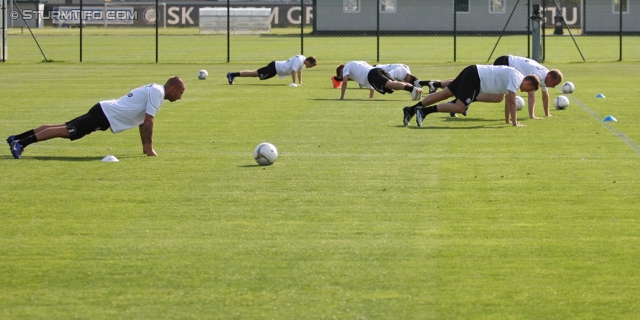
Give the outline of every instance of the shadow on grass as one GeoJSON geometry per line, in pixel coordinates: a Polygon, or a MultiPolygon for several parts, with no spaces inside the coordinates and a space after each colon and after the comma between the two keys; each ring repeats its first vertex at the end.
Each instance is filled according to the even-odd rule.
{"type": "MultiPolygon", "coordinates": [[[[395,100],[388,100],[372,98],[360,98],[362,99],[354,98],[346,98],[341,101],[362,101],[383,102],[387,102],[391,103],[398,104],[399,101],[395,100]]],[[[336,98],[313,98],[307,100],[324,101],[340,101],[337,96],[336,98]]]]}
{"type": "Polygon", "coordinates": [[[497,129],[501,129],[507,127],[507,124],[497,123],[494,122],[499,122],[502,120],[491,119],[475,118],[471,118],[463,119],[450,117],[452,118],[441,118],[446,122],[462,122],[460,123],[469,122],[488,122],[490,123],[485,125],[465,126],[457,126],[453,125],[449,126],[436,126],[432,124],[427,123],[423,123],[423,127],[419,127],[413,123],[408,126],[402,125],[390,126],[393,127],[401,128],[418,129],[450,129],[454,130],[465,129],[479,129],[486,128],[497,129]]]}
{"type": "Polygon", "coordinates": [[[78,157],[62,156],[58,157],[54,156],[28,156],[30,157],[26,157],[26,159],[33,159],[41,161],[70,161],[74,162],[87,161],[98,161],[102,160],[103,157],[78,157]]]}
{"type": "Polygon", "coordinates": [[[253,165],[240,165],[237,167],[242,168],[250,168],[261,167],[265,168],[270,166],[264,166],[256,164],[251,164],[253,165]]]}
{"type": "MultiPolygon", "coordinates": [[[[418,129],[423,130],[429,130],[438,129],[451,130],[472,129],[485,129],[489,128],[494,129],[499,129],[503,127],[494,126],[488,125],[490,126],[466,126],[462,127],[454,126],[431,126],[423,125],[423,127],[411,126],[408,127],[408,129],[412,129],[414,130],[418,129]]],[[[404,128],[406,126],[400,125],[396,127],[400,127],[404,128]]]]}
{"type": "Polygon", "coordinates": [[[504,120],[496,119],[490,119],[471,117],[443,117],[441,119],[447,122],[499,122],[504,120]]]}
{"type": "Polygon", "coordinates": [[[234,83],[234,85],[229,85],[232,86],[242,86],[240,87],[247,86],[273,86],[284,87],[289,85],[287,84],[279,83],[281,84],[273,83],[266,83],[258,82],[252,83],[246,82],[248,83],[234,83]]]}

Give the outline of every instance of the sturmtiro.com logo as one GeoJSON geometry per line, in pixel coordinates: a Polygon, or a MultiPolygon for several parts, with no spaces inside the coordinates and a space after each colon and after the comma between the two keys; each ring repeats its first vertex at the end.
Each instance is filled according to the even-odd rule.
{"type": "Polygon", "coordinates": [[[20,11],[15,10],[11,11],[9,15],[11,19],[16,20],[22,20],[20,19],[30,20],[34,19],[39,20],[53,20],[53,24],[78,24],[81,20],[87,24],[101,24],[107,22],[111,24],[133,24],[133,20],[137,20],[137,12],[131,7],[114,7],[110,8],[100,7],[87,7],[82,9],[71,7],[57,7],[50,11],[32,10],[27,9],[20,11]]]}

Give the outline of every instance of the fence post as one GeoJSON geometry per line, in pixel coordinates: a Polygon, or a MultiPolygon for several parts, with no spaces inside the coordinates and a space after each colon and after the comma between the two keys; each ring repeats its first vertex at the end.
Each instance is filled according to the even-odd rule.
{"type": "Polygon", "coordinates": [[[155,3],[155,50],[155,62],[158,63],[159,57],[159,5],[158,0],[156,0],[155,3]]]}
{"type": "Polygon", "coordinates": [[[83,62],[83,29],[82,27],[84,23],[83,4],[83,0],[80,0],[79,5],[80,14],[79,25],[79,30],[80,28],[79,35],[79,62],[83,62]]]}
{"type": "Polygon", "coordinates": [[[377,47],[376,45],[377,51],[377,60],[376,60],[379,64],[380,60],[380,0],[377,0],[377,10],[376,8],[377,16],[377,24],[376,31],[377,47]]]}
{"type": "Polygon", "coordinates": [[[541,9],[542,15],[542,26],[541,30],[542,38],[542,61],[546,61],[546,0],[542,0],[542,11],[541,9]]]}
{"type": "Polygon", "coordinates": [[[0,0],[2,9],[0,13],[0,20],[2,20],[2,24],[0,26],[2,28],[0,43],[0,62],[4,62],[6,61],[7,47],[7,23],[6,19],[7,17],[6,12],[7,0],[0,0]]]}
{"type": "Polygon", "coordinates": [[[301,14],[300,18],[301,24],[301,55],[304,55],[304,27],[305,15],[305,11],[304,0],[301,0],[301,14]]]}
{"type": "Polygon", "coordinates": [[[227,0],[227,63],[231,62],[230,61],[230,0],[227,0]]]}
{"type": "MultiPolygon", "coordinates": [[[[528,24],[527,22],[527,52],[528,54],[532,52],[531,45],[531,40],[530,35],[532,34],[531,30],[531,26],[530,19],[528,24]]],[[[527,17],[531,17],[531,1],[529,0],[527,2],[527,17]]],[[[530,57],[529,54],[528,57],[530,57]]]]}
{"type": "Polygon", "coordinates": [[[456,62],[457,46],[457,5],[454,0],[453,15],[454,13],[453,25],[454,23],[453,30],[453,42],[454,40],[453,47],[453,61],[456,62]]]}

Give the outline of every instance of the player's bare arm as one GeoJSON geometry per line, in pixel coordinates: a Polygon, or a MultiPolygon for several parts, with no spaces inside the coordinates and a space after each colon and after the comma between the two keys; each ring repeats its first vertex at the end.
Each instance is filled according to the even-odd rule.
{"type": "Polygon", "coordinates": [[[546,118],[547,117],[552,117],[554,116],[550,114],[550,110],[549,106],[550,100],[548,91],[542,91],[542,98],[543,106],[546,118]]]}
{"type": "Polygon", "coordinates": [[[531,91],[529,92],[528,93],[528,110],[530,119],[535,119],[537,120],[544,119],[540,117],[536,117],[534,112],[535,110],[536,97],[535,96],[535,91],[531,91]]]}
{"type": "Polygon", "coordinates": [[[344,76],[343,79],[341,89],[341,95],[339,99],[340,100],[344,99],[344,96],[347,88],[349,77],[350,76],[344,76]]]}
{"type": "Polygon", "coordinates": [[[506,98],[509,112],[511,116],[511,124],[514,126],[525,126],[527,125],[520,124],[517,120],[517,113],[516,115],[517,110],[516,103],[516,93],[511,91],[509,91],[506,98]]]}
{"type": "Polygon", "coordinates": [[[153,149],[152,140],[154,120],[154,117],[146,113],[143,124],[140,125],[140,133],[143,146],[143,151],[145,155],[152,156],[157,156],[156,152],[153,149]]]}

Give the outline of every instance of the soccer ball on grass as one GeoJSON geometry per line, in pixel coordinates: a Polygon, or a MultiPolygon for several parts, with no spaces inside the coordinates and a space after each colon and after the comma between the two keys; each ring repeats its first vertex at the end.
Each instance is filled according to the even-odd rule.
{"type": "Polygon", "coordinates": [[[271,165],[276,161],[278,156],[278,152],[275,146],[271,143],[263,142],[256,147],[254,151],[254,158],[259,165],[264,166],[271,165]]]}
{"type": "Polygon", "coordinates": [[[525,103],[524,99],[520,96],[516,96],[516,107],[518,111],[522,110],[524,107],[525,103]]]}
{"type": "Polygon", "coordinates": [[[559,110],[564,110],[568,108],[569,104],[569,99],[566,97],[561,95],[555,98],[554,103],[555,108],[559,110]]]}
{"type": "Polygon", "coordinates": [[[200,70],[197,75],[198,77],[198,79],[203,80],[207,79],[208,75],[208,72],[205,70],[200,70]]]}
{"type": "Polygon", "coordinates": [[[570,94],[574,92],[575,88],[574,84],[571,82],[565,82],[562,86],[562,92],[565,94],[570,94]]]}

